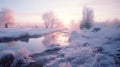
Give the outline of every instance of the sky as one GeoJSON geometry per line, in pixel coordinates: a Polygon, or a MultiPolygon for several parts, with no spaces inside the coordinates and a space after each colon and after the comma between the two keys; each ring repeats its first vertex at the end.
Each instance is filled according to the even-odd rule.
{"type": "Polygon", "coordinates": [[[0,0],[0,9],[3,8],[8,8],[13,10],[15,14],[15,15],[16,22],[32,22],[36,23],[41,22],[41,15],[46,12],[51,11],[55,12],[55,15],[63,21],[67,23],[68,23],[72,20],[73,20],[77,21],[81,19],[82,15],[82,11],[84,6],[87,5],[87,6],[92,8],[94,11],[94,13],[95,17],[94,17],[96,21],[101,21],[109,19],[117,18],[120,19],[120,0],[0,0]]]}

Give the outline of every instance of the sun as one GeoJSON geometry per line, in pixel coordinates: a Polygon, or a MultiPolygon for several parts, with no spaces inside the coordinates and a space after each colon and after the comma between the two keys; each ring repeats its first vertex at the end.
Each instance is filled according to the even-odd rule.
{"type": "Polygon", "coordinates": [[[71,19],[65,15],[58,15],[57,17],[61,20],[64,27],[69,28],[70,26],[70,24],[71,20],[70,22],[71,19]]]}

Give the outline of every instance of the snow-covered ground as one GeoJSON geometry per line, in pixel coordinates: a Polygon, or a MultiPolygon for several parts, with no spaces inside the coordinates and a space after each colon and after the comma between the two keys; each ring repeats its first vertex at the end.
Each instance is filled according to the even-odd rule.
{"type": "Polygon", "coordinates": [[[53,55],[55,58],[53,60],[49,60],[49,62],[44,66],[47,67],[120,67],[120,60],[119,62],[120,58],[120,27],[116,28],[109,27],[105,27],[100,26],[100,27],[96,28],[98,27],[91,28],[90,30],[81,30],[77,32],[78,31],[74,31],[72,32],[70,37],[69,40],[70,45],[63,48],[59,51],[58,50],[59,56],[58,54],[56,58],[55,55],[53,55]]]}
{"type": "Polygon", "coordinates": [[[51,29],[41,28],[1,28],[0,31],[0,37],[17,37],[21,36],[25,34],[27,34],[31,36],[36,35],[42,35],[46,33],[50,33],[56,31],[61,30],[61,28],[57,29],[59,28],[55,29],[51,29]]]}
{"type": "Polygon", "coordinates": [[[55,29],[50,28],[52,29],[44,28],[1,28],[0,31],[0,42],[2,42],[15,41],[13,40],[17,41],[24,38],[29,38],[40,37],[44,35],[48,34],[59,31],[66,29],[64,28],[55,28],[57,29],[53,28],[55,29]]]}
{"type": "Polygon", "coordinates": [[[98,31],[94,31],[94,28],[89,30],[82,30],[78,32],[74,31],[71,34],[71,36],[69,40],[70,44],[70,46],[68,46],[60,50],[59,53],[64,55],[64,57],[57,58],[54,62],[49,63],[48,67],[50,66],[53,67],[51,66],[57,67],[57,65],[54,64],[60,64],[58,65],[59,67],[62,63],[62,65],[64,64],[65,66],[64,67],[71,65],[69,66],[74,67],[119,67],[120,65],[120,61],[119,63],[120,57],[120,28],[114,28],[102,27],[104,28],[100,28],[102,29],[98,31]],[[64,61],[64,62],[61,61],[65,60],[64,61]]]}
{"type": "MultiPolygon", "coordinates": [[[[0,54],[2,54],[0,58],[1,58],[0,64],[2,64],[2,63],[5,59],[9,57],[11,61],[9,61],[11,67],[18,67],[16,66],[25,67],[120,67],[120,33],[120,27],[115,28],[111,27],[106,27],[100,26],[98,27],[94,27],[88,30],[86,30],[72,31],[70,36],[69,39],[69,45],[65,46],[61,48],[62,47],[55,47],[49,48],[45,51],[44,52],[31,55],[29,55],[29,51],[22,49],[24,51],[19,51],[19,53],[17,53],[12,52],[14,51],[4,51],[0,54]],[[24,54],[19,56],[17,55],[22,54],[24,54]],[[24,52],[26,53],[21,53],[24,52]]],[[[37,32],[37,33],[41,33],[42,32],[38,32],[38,30],[33,30],[37,32]]],[[[29,31],[32,35],[36,33],[32,32],[29,31]]],[[[3,64],[4,66],[4,63],[3,64]]]]}

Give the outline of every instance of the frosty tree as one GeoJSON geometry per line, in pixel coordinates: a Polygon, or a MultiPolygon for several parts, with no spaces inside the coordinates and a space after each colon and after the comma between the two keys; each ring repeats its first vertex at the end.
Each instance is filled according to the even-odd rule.
{"type": "MultiPolygon", "coordinates": [[[[63,27],[62,22],[57,18],[56,17],[54,13],[52,12],[47,12],[43,14],[42,18],[44,22],[46,28],[56,28],[63,27]]],[[[60,34],[56,33],[53,33],[45,35],[45,39],[43,40],[43,44],[48,45],[46,46],[51,46],[52,45],[53,47],[54,41],[55,43],[57,36],[60,34]]]]}
{"type": "Polygon", "coordinates": [[[0,25],[5,25],[5,28],[8,28],[8,24],[14,24],[14,15],[12,10],[6,8],[2,8],[0,12],[0,25]]]}
{"type": "Polygon", "coordinates": [[[50,28],[61,27],[62,25],[60,21],[59,22],[58,18],[56,18],[53,12],[47,12],[43,14],[42,18],[44,21],[45,26],[46,28],[50,28]]]}
{"type": "Polygon", "coordinates": [[[80,25],[80,29],[88,29],[92,27],[93,20],[94,14],[93,10],[91,8],[85,7],[84,7],[83,11],[83,15],[81,24],[80,25]]]}

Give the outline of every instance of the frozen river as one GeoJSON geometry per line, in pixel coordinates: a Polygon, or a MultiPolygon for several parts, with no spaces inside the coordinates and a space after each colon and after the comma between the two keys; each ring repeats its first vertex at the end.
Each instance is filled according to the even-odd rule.
{"type": "Polygon", "coordinates": [[[0,43],[0,51],[6,50],[10,50],[17,51],[21,49],[22,47],[22,49],[26,49],[30,51],[31,53],[35,53],[43,51],[46,47],[47,46],[43,45],[42,41],[44,38],[45,37],[41,37],[39,38],[30,38],[29,41],[25,42],[24,40],[22,41],[14,41],[2,43],[0,43]]]}
{"type": "Polygon", "coordinates": [[[48,44],[51,44],[51,41],[53,45],[54,44],[59,44],[61,46],[69,44],[68,43],[67,41],[68,39],[67,35],[66,37],[64,33],[60,33],[60,35],[57,35],[56,39],[52,41],[52,40],[49,40],[49,42],[44,40],[46,39],[45,38],[47,37],[41,36],[43,37],[33,38],[28,38],[16,41],[12,41],[8,42],[0,43],[0,52],[4,51],[5,50],[10,50],[15,51],[26,50],[33,54],[34,53],[39,53],[47,49],[50,45],[46,45],[44,42],[43,44],[43,39],[45,43],[46,42],[48,44]]]}

